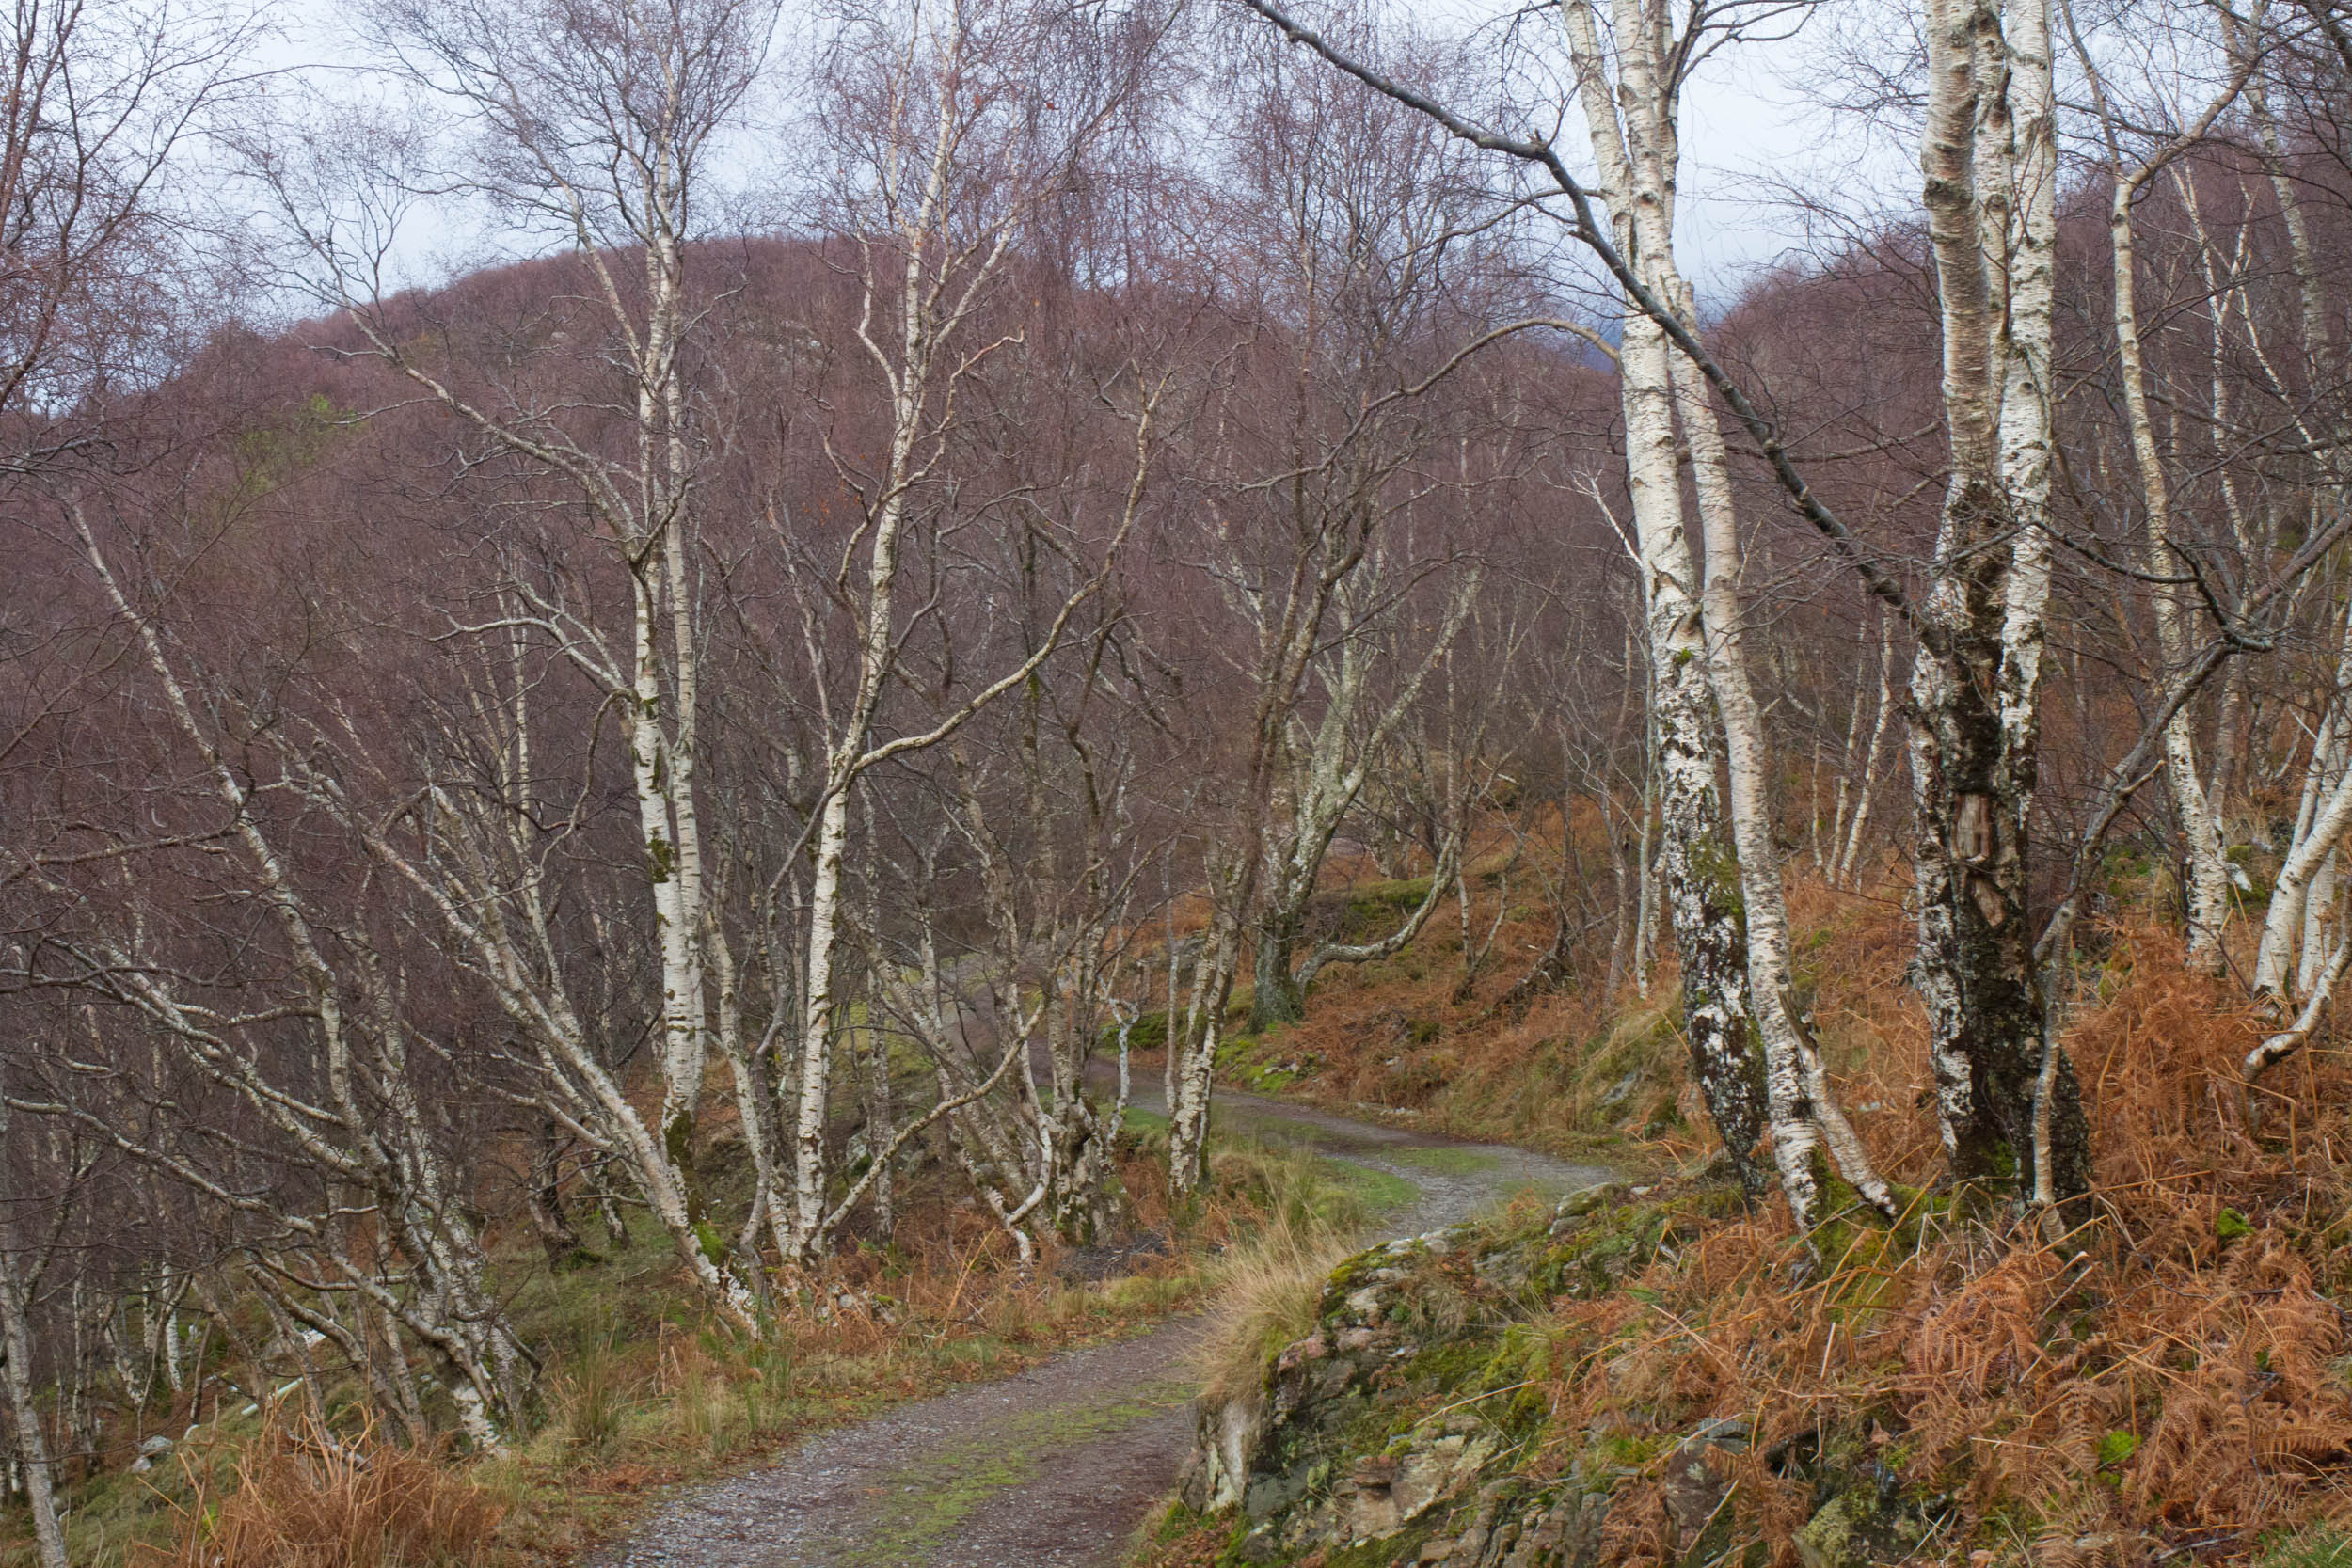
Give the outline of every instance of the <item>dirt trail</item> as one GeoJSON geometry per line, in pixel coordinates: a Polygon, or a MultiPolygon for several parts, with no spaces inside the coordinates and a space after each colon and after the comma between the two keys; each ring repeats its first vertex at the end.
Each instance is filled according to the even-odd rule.
{"type": "MultiPolygon", "coordinates": [[[[1187,1355],[1206,1328],[1206,1318],[1193,1315],[1131,1338],[1075,1351],[1005,1380],[900,1406],[876,1418],[804,1439],[774,1465],[700,1490],[670,1505],[629,1542],[591,1556],[589,1568],[1105,1568],[1118,1562],[1138,1522],[1172,1485],[1191,1442],[1187,1355]]],[[[1382,1217],[1379,1231],[1411,1235],[1451,1224],[1524,1189],[1559,1193],[1607,1179],[1609,1172],[1505,1147],[1466,1143],[1220,1091],[1217,1114],[1221,1130],[1311,1146],[1320,1154],[1401,1178],[1416,1189],[1413,1202],[1382,1217]]]]}

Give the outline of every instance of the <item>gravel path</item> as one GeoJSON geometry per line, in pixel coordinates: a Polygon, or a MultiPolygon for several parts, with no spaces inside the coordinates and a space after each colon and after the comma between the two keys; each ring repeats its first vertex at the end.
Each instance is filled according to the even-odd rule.
{"type": "MultiPolygon", "coordinates": [[[[876,1418],[804,1439],[771,1466],[700,1490],[670,1505],[629,1542],[589,1557],[589,1568],[1105,1568],[1119,1561],[1138,1523],[1172,1485],[1192,1439],[1187,1354],[1206,1329],[1206,1318],[1193,1315],[1128,1339],[1073,1352],[1008,1379],[901,1406],[876,1418]]],[[[1410,1235],[1445,1226],[1526,1188],[1558,1193],[1607,1179],[1609,1172],[1501,1146],[1469,1144],[1220,1090],[1216,1109],[1220,1130],[1312,1146],[1320,1154],[1404,1178],[1418,1194],[1410,1207],[1383,1218],[1381,1229],[1410,1235]]]]}

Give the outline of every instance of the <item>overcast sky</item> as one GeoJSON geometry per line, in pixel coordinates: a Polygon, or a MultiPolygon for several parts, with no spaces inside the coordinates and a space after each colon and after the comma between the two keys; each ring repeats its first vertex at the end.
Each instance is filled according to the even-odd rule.
{"type": "MultiPolygon", "coordinates": [[[[1789,183],[1863,206],[1908,199],[1913,176],[1907,159],[1886,144],[1872,148],[1798,89],[1823,47],[1823,25],[1870,0],[1828,0],[1820,18],[1794,39],[1725,49],[1703,65],[1685,100],[1683,180],[1677,238],[1685,271],[1719,304],[1745,277],[1804,240],[1802,226],[1775,192],[1789,183]]],[[[349,10],[333,0],[282,0],[268,11],[278,31],[266,46],[266,65],[282,69],[323,68],[316,79],[332,83],[335,70],[365,64],[345,24],[349,10]]],[[[407,263],[416,282],[444,275],[451,266],[493,260],[501,250],[477,230],[474,215],[454,212],[418,214],[407,236],[407,263]]],[[[1469,0],[1452,8],[1471,24],[1502,14],[1487,0],[1469,0]]],[[[1566,141],[1581,142],[1581,124],[1573,120],[1566,141]]]]}

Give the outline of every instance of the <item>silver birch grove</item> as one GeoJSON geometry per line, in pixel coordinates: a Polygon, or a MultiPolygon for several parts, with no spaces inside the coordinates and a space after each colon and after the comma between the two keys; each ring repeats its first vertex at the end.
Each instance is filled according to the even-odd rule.
{"type": "Polygon", "coordinates": [[[850,934],[844,879],[851,850],[851,798],[872,769],[947,743],[976,716],[1029,681],[1058,650],[1078,611],[1101,591],[1141,507],[1152,447],[1150,401],[1135,413],[1137,459],[1120,514],[1107,519],[1101,562],[1064,597],[1027,653],[923,727],[882,738],[884,699],[899,677],[903,628],[898,604],[907,530],[945,471],[959,394],[996,344],[966,341],[1032,216],[1063,191],[1134,86],[1121,70],[1066,87],[1072,102],[1050,105],[1061,118],[1037,128],[1012,118],[1006,81],[1036,67],[1047,42],[1039,19],[1014,7],[975,8],[951,0],[914,0],[866,18],[866,40],[840,62],[840,78],[870,93],[879,135],[838,175],[842,227],[860,256],[861,304],[853,336],[884,388],[888,416],[882,462],[869,483],[844,475],[861,499],[863,572],[845,557],[838,574],[858,580],[854,657],[847,700],[832,720],[810,846],[803,981],[789,1086],[790,1186],[768,1198],[776,1249],[789,1266],[817,1260],[843,1210],[829,1202],[828,1117],[850,934]]]}
{"type": "MultiPolygon", "coordinates": [[[[436,182],[429,145],[350,168],[330,126],[313,128],[307,146],[256,140],[249,160],[314,267],[313,291],[358,330],[368,349],[487,444],[572,488],[630,586],[626,625],[605,626],[518,571],[507,585],[514,602],[498,622],[453,616],[458,633],[497,636],[516,628],[543,636],[613,697],[629,754],[645,895],[658,951],[661,1103],[650,1128],[584,1044],[557,967],[511,951],[516,939],[545,946],[538,891],[501,876],[495,859],[474,861],[486,882],[459,891],[435,885],[466,861],[398,856],[387,839],[377,848],[437,905],[488,972],[518,1025],[546,1040],[571,1113],[591,1117],[599,1147],[625,1154],[625,1167],[704,1291],[741,1325],[753,1325],[752,1289],[714,1240],[694,1166],[695,1123],[711,1041],[707,945],[720,932],[707,908],[696,786],[697,617],[688,560],[701,453],[685,362],[692,314],[686,264],[702,164],[751,87],[776,16],[771,0],[718,0],[655,14],[617,0],[515,8],[476,0],[437,0],[372,12],[375,40],[413,90],[460,110],[494,138],[501,156],[470,165],[464,181],[564,246],[581,272],[626,381],[630,425],[622,454],[613,454],[525,390],[471,391],[389,317],[382,268],[402,186],[436,182]]],[[[506,743],[528,748],[520,725],[506,743]]]]}
{"type": "MultiPolygon", "coordinates": [[[[127,1155],[233,1212],[263,1214],[295,1238],[340,1289],[379,1308],[411,1333],[435,1362],[469,1439],[485,1450],[501,1446],[521,1417],[524,1353],[492,1291],[480,1229],[459,1200],[458,1183],[418,1094],[409,1055],[421,1033],[403,1009],[382,957],[350,920],[339,921],[299,884],[291,860],[256,806],[256,784],[231,761],[206,718],[226,712],[251,721],[235,696],[216,687],[194,702],[153,615],[132,599],[77,507],[74,520],[93,571],[151,675],[169,725],[195,754],[195,774],[227,810],[240,877],[280,934],[300,1000],[233,1013],[180,994],[179,966],[168,950],[150,950],[151,922],[138,916],[112,929],[101,915],[82,962],[107,993],[183,1057],[195,1073],[228,1089],[323,1184],[364,1195],[382,1241],[397,1249],[402,1274],[391,1276],[346,1241],[337,1212],[311,1214],[233,1190],[133,1122],[71,1101],[12,1103],[82,1125],[127,1155]],[[299,1071],[276,1072],[258,1042],[279,1013],[291,1013],[306,1025],[299,1071]],[[302,1078],[313,1076],[325,1093],[314,1101],[302,1078]]],[[[288,764],[278,784],[316,797],[334,786],[299,764],[288,764]]],[[[88,902],[60,884],[59,897],[88,902]]]]}

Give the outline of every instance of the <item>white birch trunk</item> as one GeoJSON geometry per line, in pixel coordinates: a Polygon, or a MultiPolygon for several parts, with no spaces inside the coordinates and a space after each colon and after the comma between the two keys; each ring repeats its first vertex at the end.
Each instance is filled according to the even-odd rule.
{"type": "Polygon", "coordinates": [[[2276,879],[2254,967],[2253,987],[2257,994],[2284,999],[2290,996],[2289,975],[2295,969],[2312,884],[2352,825],[2352,767],[2338,771],[2332,787],[2317,802],[2310,827],[2290,852],[2276,879]]]}
{"type": "Polygon", "coordinates": [[[2046,0],[2013,0],[2003,15],[1986,0],[1930,0],[1926,12],[1929,89],[1920,159],[1943,323],[1943,403],[1952,462],[1912,682],[1915,865],[1919,895],[1919,958],[1913,971],[1929,1016],[1939,1128],[1956,1180],[2011,1182],[2029,1195],[2073,1197],[2088,1182],[2088,1141],[2072,1069],[2049,1027],[2028,926],[2030,809],[2035,789],[2048,559],[2050,269],[2055,246],[2055,126],[2046,0]]]}
{"type": "Polygon", "coordinates": [[[1853,812],[1835,864],[1834,882],[1849,888],[1859,887],[1861,857],[1878,787],[1880,767],[1894,712],[1892,698],[1892,667],[1894,652],[1894,632],[1891,618],[1882,616],[1875,712],[1853,812]]]}
{"type": "MultiPolygon", "coordinates": [[[[2128,431],[2145,508],[2149,569],[2160,578],[2178,578],[2185,565],[2172,547],[2169,485],[2151,420],[2137,304],[2132,201],[2152,170],[2145,166],[2127,174],[2119,166],[2109,209],[2113,317],[2128,431]]],[[[2195,752],[2193,712],[2185,704],[2168,721],[2164,737],[2166,778],[2185,841],[2186,867],[2186,964],[2194,973],[2217,974],[2222,966],[2221,938],[2229,909],[2229,880],[2220,840],[2195,752]]],[[[2192,653],[2187,617],[2176,584],[2155,584],[2152,604],[2162,658],[2161,677],[2168,682],[2187,664],[2192,653]]]]}
{"type": "MultiPolygon", "coordinates": [[[[55,1482],[42,1417],[33,1380],[35,1347],[23,1275],[18,1259],[16,1227],[6,1220],[4,1205],[13,1197],[4,1153],[0,1153],[0,1381],[4,1381],[15,1439],[15,1460],[22,1479],[32,1527],[38,1568],[67,1568],[68,1558],[55,1494],[55,1482]]],[[[8,1112],[5,1097],[0,1095],[0,1151],[8,1148],[8,1112]]]]}

